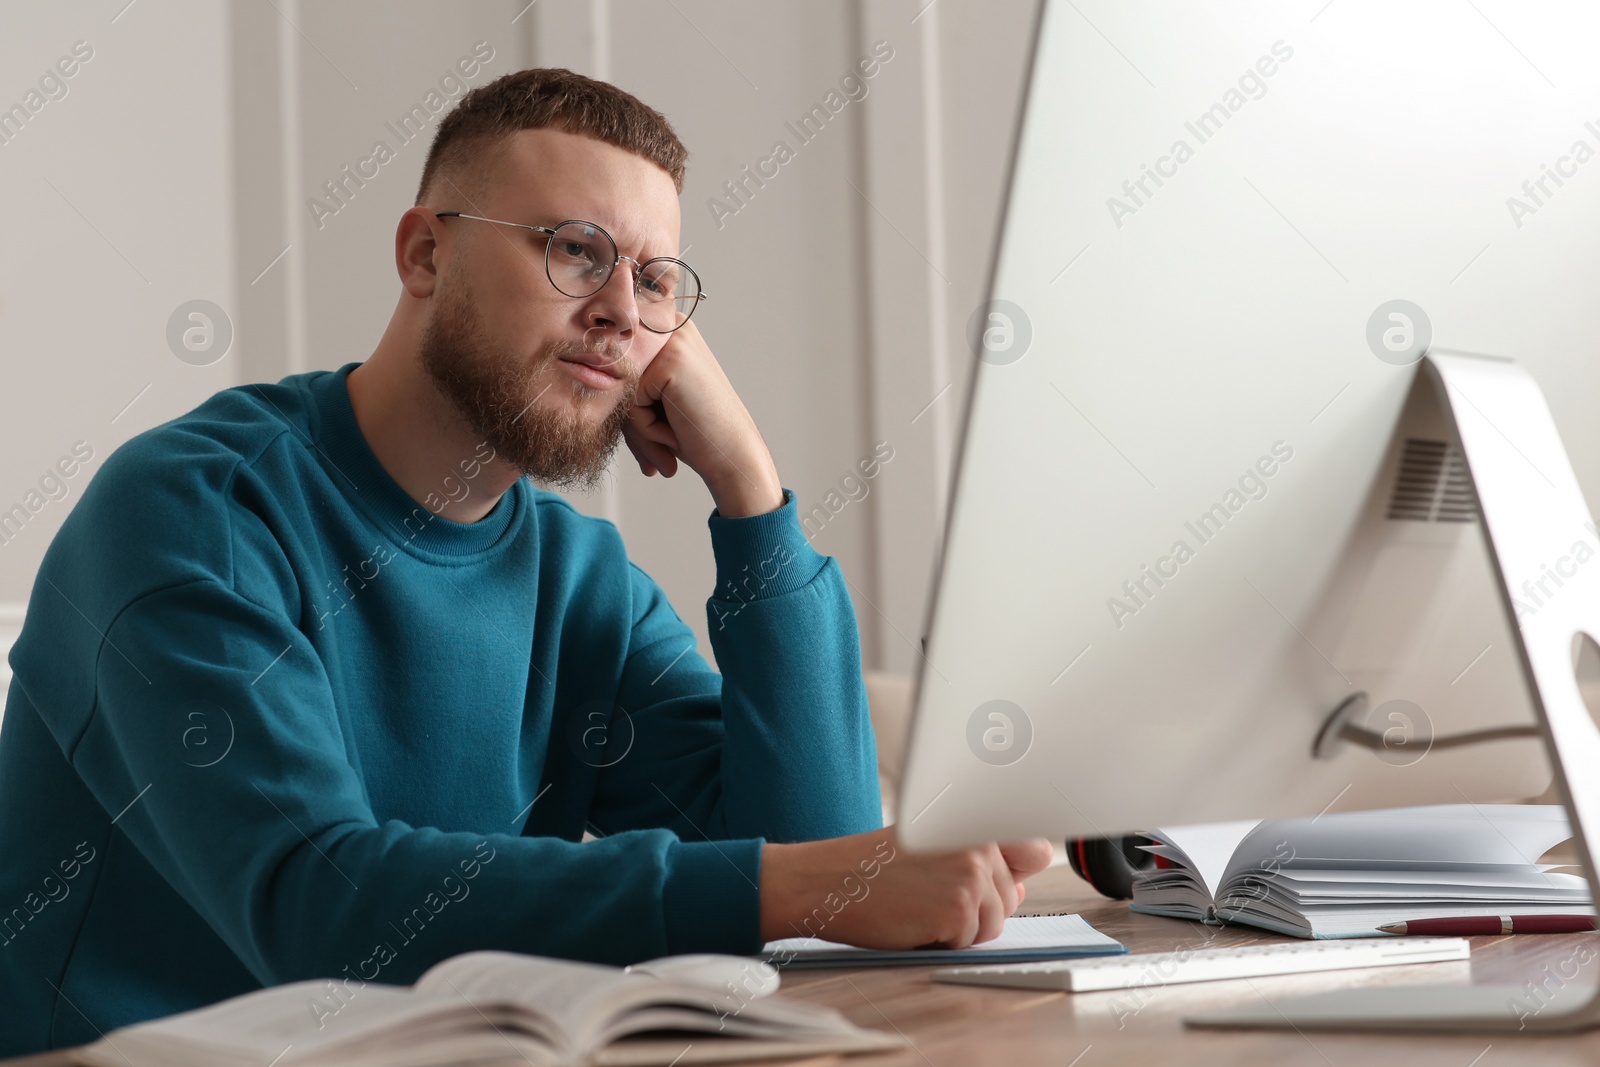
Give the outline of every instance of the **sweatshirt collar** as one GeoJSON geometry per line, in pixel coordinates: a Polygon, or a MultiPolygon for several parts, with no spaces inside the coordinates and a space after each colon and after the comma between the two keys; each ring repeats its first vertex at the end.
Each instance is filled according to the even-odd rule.
{"type": "MultiPolygon", "coordinates": [[[[360,362],[354,360],[335,370],[308,375],[307,382],[319,418],[311,433],[330,476],[349,499],[412,555],[460,563],[492,550],[513,537],[527,510],[529,485],[520,477],[500,498],[487,515],[475,523],[458,523],[435,513],[432,508],[413,499],[384,468],[368,444],[355,417],[348,393],[347,376],[360,362]]],[[[446,486],[440,485],[438,500],[444,500],[446,486]]]]}

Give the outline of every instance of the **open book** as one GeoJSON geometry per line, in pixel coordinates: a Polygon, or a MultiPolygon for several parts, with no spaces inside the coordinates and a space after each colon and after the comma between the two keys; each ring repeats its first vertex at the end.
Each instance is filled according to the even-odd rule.
{"type": "Polygon", "coordinates": [[[1294,936],[1317,938],[1383,936],[1380,924],[1426,918],[1492,915],[1595,914],[1586,879],[1538,861],[1546,852],[1572,835],[1563,808],[1556,805],[1485,805],[1459,804],[1330,814],[1309,818],[1210,824],[1146,832],[1152,844],[1140,846],[1158,857],[1158,870],[1142,872],[1133,887],[1133,911],[1218,923],[1243,923],[1294,936]]]}
{"type": "Polygon", "coordinates": [[[482,951],[459,955],[433,966],[410,988],[369,982],[307,981],[266,988],[203,1008],[123,1028],[71,1053],[74,1062],[105,1067],[251,1067],[337,1064],[341,1067],[423,1067],[486,1060],[535,1064],[678,1065],[900,1048],[906,1043],[897,1035],[857,1027],[832,1008],[763,995],[775,988],[776,974],[762,961],[729,956],[730,976],[717,984],[664,979],[611,967],[502,952],[482,951]],[[739,968],[750,968],[750,981],[735,980],[739,968]]]}

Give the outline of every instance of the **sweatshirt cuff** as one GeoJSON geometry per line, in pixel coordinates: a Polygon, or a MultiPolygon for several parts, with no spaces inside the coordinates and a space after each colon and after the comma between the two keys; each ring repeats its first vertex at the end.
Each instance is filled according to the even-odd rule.
{"type": "Polygon", "coordinates": [[[663,908],[668,954],[703,953],[750,955],[761,952],[759,883],[763,838],[675,843],[663,890],[663,908]]]}
{"type": "Polygon", "coordinates": [[[803,587],[813,580],[827,560],[812,547],[799,523],[796,499],[792,491],[784,488],[784,504],[774,511],[752,516],[724,518],[714,509],[708,521],[717,573],[714,599],[741,603],[780,596],[803,587]]]}

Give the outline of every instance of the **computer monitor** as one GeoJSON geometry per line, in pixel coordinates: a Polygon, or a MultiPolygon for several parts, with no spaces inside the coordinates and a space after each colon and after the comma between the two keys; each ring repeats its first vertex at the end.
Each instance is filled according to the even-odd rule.
{"type": "Polygon", "coordinates": [[[1552,784],[1522,629],[1591,599],[1600,569],[1600,532],[1574,518],[1600,489],[1600,74],[1586,50],[1600,35],[1600,11],[1590,6],[1244,2],[1145,6],[1083,0],[1041,7],[986,304],[972,316],[973,368],[942,553],[937,563],[898,806],[899,837],[913,850],[1019,838],[1107,836],[1167,825],[1414,804],[1530,798],[1552,784]],[[1521,367],[1542,390],[1566,451],[1576,508],[1534,535],[1546,538],[1505,594],[1452,419],[1479,419],[1480,440],[1500,448],[1511,485],[1566,487],[1560,471],[1515,467],[1522,437],[1471,412],[1493,393],[1442,385],[1434,360],[1521,367]],[[1498,740],[1450,745],[1483,730],[1498,740]]]}

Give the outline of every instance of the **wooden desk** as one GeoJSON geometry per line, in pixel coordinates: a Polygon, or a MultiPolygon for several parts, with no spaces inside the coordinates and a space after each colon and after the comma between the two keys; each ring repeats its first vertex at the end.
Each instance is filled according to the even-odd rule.
{"type": "MultiPolygon", "coordinates": [[[[1071,994],[931,983],[928,968],[788,971],[782,978],[785,994],[836,1007],[860,1025],[901,1031],[914,1045],[900,1054],[841,1058],[848,1067],[972,1067],[978,1065],[1082,1067],[1122,1064],[1306,1065],[1310,1067],[1371,1067],[1398,1062],[1411,1067],[1482,1067],[1534,1063],[1589,1065],[1600,1063],[1600,1029],[1564,1038],[1514,1035],[1410,1035],[1188,1030],[1182,1016],[1198,1011],[1249,1004],[1262,998],[1383,984],[1522,983],[1570,958],[1593,934],[1474,937],[1471,961],[1175,985],[1135,995],[1127,991],[1071,994]]],[[[1238,928],[1217,928],[1129,912],[1125,903],[1105,900],[1062,865],[1031,878],[1021,913],[1074,911],[1134,952],[1165,951],[1204,943],[1219,947],[1288,939],[1238,928]]],[[[1591,962],[1577,980],[1600,981],[1600,967],[1591,962]]]]}
{"type": "MultiPolygon", "coordinates": [[[[1473,938],[1472,961],[1168,986],[1137,995],[1126,992],[1067,994],[931,983],[927,967],[791,970],[782,977],[785,994],[835,1007],[862,1026],[903,1032],[913,1046],[893,1055],[823,1057],[802,1062],[850,1067],[1031,1067],[1100,1067],[1111,1064],[1306,1065],[1310,1067],[1371,1067],[1392,1062],[1412,1067],[1500,1067],[1505,1064],[1600,1064],[1600,1029],[1564,1038],[1511,1035],[1402,1035],[1188,1030],[1180,1020],[1189,1012],[1250,1003],[1263,995],[1282,996],[1372,984],[1522,983],[1570,958],[1592,934],[1473,938]]],[[[1032,878],[1021,913],[1075,911],[1134,952],[1170,950],[1202,943],[1223,946],[1284,939],[1272,935],[1131,914],[1125,904],[1104,900],[1063,865],[1032,878]]],[[[64,1052],[0,1061],[0,1067],[57,1067],[67,1062],[64,1052]]],[[[1578,980],[1600,981],[1593,963],[1578,980]]]]}

